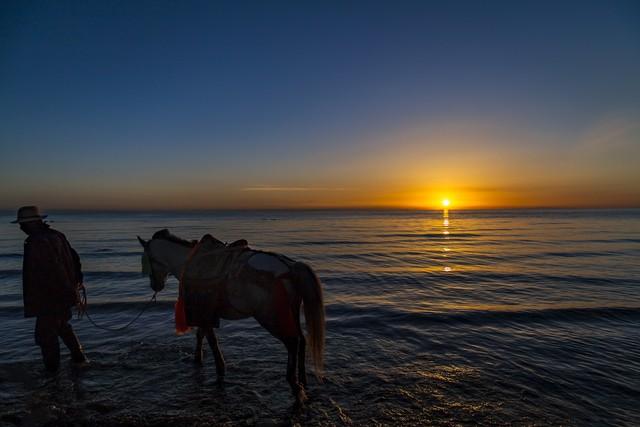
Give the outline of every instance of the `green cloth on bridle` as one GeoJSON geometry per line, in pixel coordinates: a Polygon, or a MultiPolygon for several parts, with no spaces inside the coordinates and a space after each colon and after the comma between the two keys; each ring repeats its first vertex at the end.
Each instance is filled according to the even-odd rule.
{"type": "Polygon", "coordinates": [[[142,274],[147,275],[151,274],[151,266],[149,257],[146,252],[144,253],[143,253],[141,261],[142,265],[142,274]]]}

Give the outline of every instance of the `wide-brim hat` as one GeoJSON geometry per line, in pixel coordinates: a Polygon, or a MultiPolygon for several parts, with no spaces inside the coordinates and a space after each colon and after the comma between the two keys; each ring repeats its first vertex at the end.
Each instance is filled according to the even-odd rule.
{"type": "Polygon", "coordinates": [[[23,223],[41,220],[47,217],[49,215],[41,215],[38,206],[25,206],[18,209],[17,215],[17,219],[10,223],[23,223]]]}

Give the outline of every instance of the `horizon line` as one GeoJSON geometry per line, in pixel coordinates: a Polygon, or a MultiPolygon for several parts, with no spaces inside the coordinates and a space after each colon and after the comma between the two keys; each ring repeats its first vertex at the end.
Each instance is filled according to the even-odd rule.
{"type": "MultiPolygon", "coordinates": [[[[214,211],[225,212],[294,211],[408,211],[413,212],[468,211],[509,211],[550,210],[629,210],[640,209],[640,206],[538,206],[524,207],[520,206],[506,207],[479,207],[443,208],[430,208],[387,206],[368,206],[348,207],[340,206],[338,207],[270,207],[238,208],[79,208],[75,207],[71,208],[59,208],[43,209],[43,213],[54,212],[141,212],[216,212],[214,211]]],[[[18,208],[0,208],[0,212],[15,212],[18,208]]]]}

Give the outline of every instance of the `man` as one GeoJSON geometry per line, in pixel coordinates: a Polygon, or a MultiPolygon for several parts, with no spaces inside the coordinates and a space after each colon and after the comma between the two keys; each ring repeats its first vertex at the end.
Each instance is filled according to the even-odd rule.
{"type": "Polygon", "coordinates": [[[36,344],[40,346],[45,367],[49,371],[57,371],[60,361],[60,349],[58,337],[60,337],[71,353],[72,360],[77,363],[84,363],[88,361],[72,328],[68,321],[72,318],[71,308],[80,303],[79,291],[82,287],[83,279],[79,257],[76,251],[72,248],[64,235],[42,221],[48,215],[41,215],[37,206],[26,206],[19,209],[15,221],[28,236],[24,246],[23,271],[23,296],[25,317],[36,317],[35,334],[36,344]]]}

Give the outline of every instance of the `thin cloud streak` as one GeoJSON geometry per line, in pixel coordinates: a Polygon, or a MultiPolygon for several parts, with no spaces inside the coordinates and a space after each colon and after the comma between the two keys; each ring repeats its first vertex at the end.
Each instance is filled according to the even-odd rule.
{"type": "Polygon", "coordinates": [[[264,191],[285,192],[308,191],[349,191],[354,189],[346,188],[339,188],[317,187],[276,187],[260,186],[258,187],[247,187],[242,189],[242,191],[264,191]]]}

